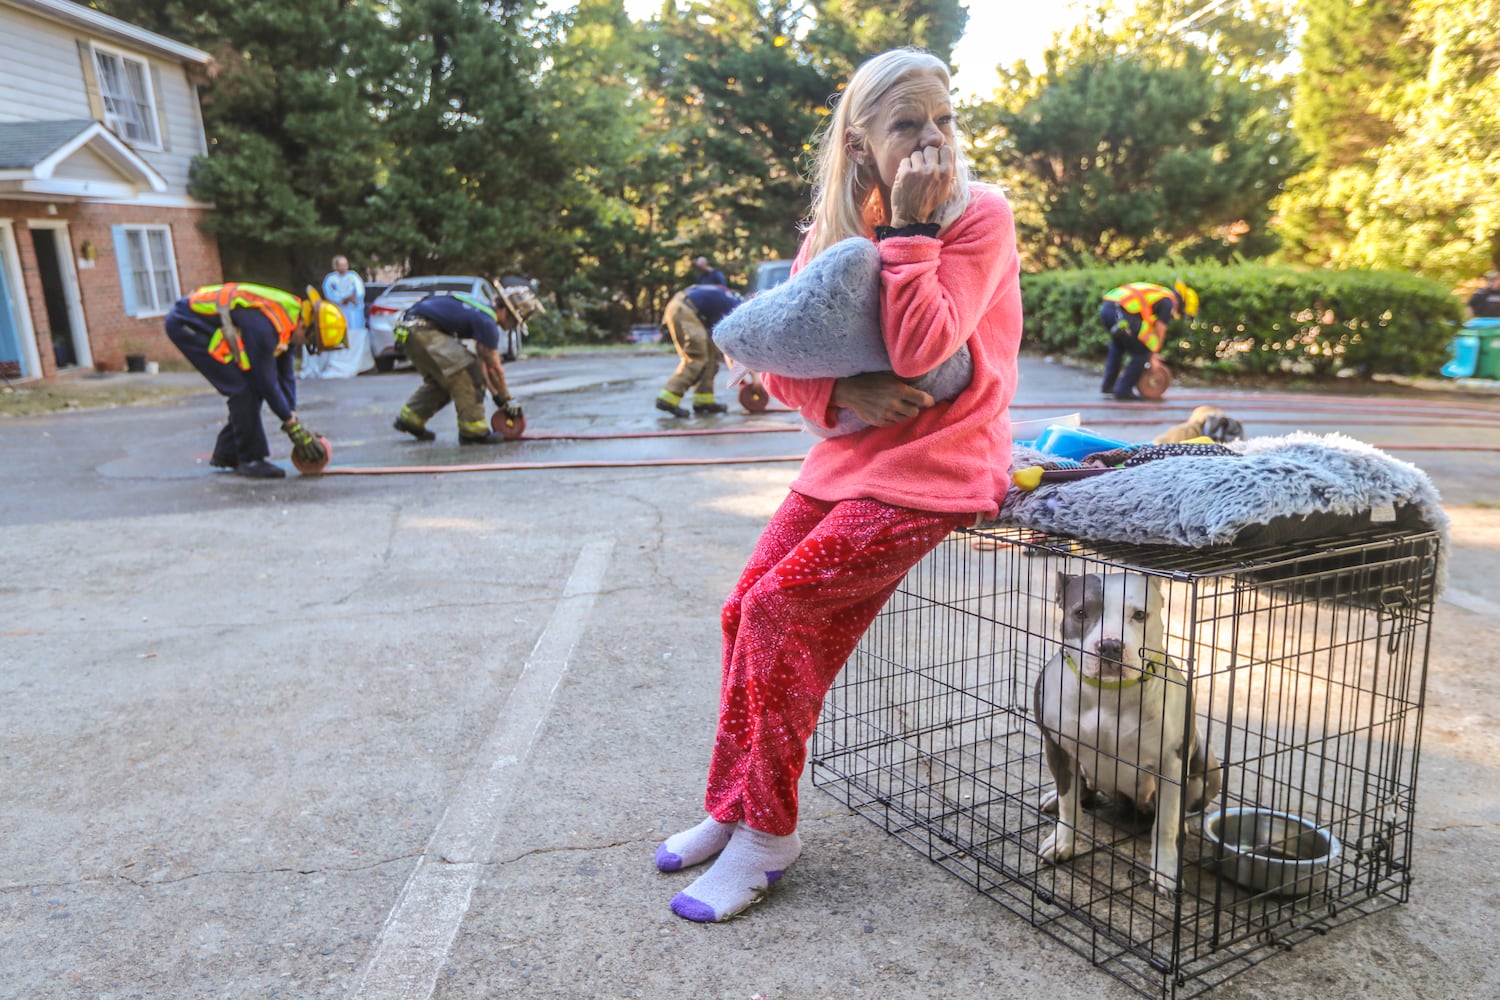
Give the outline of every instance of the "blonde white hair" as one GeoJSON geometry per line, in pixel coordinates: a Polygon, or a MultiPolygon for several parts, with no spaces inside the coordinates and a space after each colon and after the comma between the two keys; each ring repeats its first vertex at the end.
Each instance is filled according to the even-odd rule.
{"type": "MultiPolygon", "coordinates": [[[[880,214],[878,185],[859,166],[851,153],[859,148],[888,91],[911,78],[924,75],[936,78],[947,92],[951,86],[947,64],[929,52],[913,47],[903,47],[882,53],[862,63],[851,76],[824,129],[814,140],[816,146],[811,209],[805,227],[811,231],[808,260],[849,236],[869,234],[872,216],[880,214]]],[[[960,144],[955,143],[955,177],[953,194],[935,215],[941,232],[962,214],[969,202],[970,170],[960,144]]]]}

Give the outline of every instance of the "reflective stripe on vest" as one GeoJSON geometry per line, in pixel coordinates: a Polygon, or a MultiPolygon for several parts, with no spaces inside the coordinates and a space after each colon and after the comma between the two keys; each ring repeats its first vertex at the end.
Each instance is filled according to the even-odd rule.
{"type": "Polygon", "coordinates": [[[493,321],[497,319],[495,309],[481,299],[465,292],[455,292],[450,296],[481,312],[493,321]]]}
{"type": "Polygon", "coordinates": [[[1155,330],[1154,305],[1164,298],[1173,297],[1173,292],[1165,287],[1149,283],[1132,283],[1117,287],[1104,294],[1103,299],[1115,303],[1128,312],[1139,315],[1143,321],[1137,338],[1154,353],[1160,351],[1161,341],[1155,330]]]}
{"type": "MultiPolygon", "coordinates": [[[[245,308],[258,310],[271,322],[279,340],[275,352],[278,356],[286,350],[292,333],[300,321],[302,302],[298,297],[277,289],[248,283],[226,283],[200,287],[189,296],[190,308],[197,314],[217,317],[220,308],[232,309],[245,308]]],[[[222,363],[234,363],[247,372],[251,365],[241,342],[237,351],[222,329],[214,332],[208,346],[209,354],[222,363]]]]}

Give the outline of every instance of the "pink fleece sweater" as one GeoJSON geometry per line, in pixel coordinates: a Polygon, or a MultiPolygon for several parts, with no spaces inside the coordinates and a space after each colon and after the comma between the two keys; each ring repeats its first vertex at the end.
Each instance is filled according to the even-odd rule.
{"type": "MultiPolygon", "coordinates": [[[[820,441],[811,449],[791,489],[826,502],[866,496],[896,506],[941,513],[971,513],[993,517],[1007,488],[1010,451],[1009,407],[1017,386],[1017,358],[1022,329],[1018,258],[1011,206],[997,187],[973,183],[969,208],[940,238],[914,237],[889,238],[878,244],[882,263],[881,323],[895,374],[911,378],[932,370],[967,341],[973,362],[972,384],[952,401],[940,402],[907,421],[820,441]]],[[[770,392],[817,424],[832,428],[836,414],[830,402],[834,379],[800,379],[766,374],[763,381],[770,392]]],[[[806,242],[793,266],[805,265],[806,242]]]]}

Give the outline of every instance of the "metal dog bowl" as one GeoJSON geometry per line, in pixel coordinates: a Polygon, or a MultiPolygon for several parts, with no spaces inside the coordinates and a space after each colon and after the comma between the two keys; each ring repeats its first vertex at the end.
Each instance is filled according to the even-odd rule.
{"type": "Polygon", "coordinates": [[[1339,856],[1342,846],[1332,832],[1294,815],[1257,808],[1233,808],[1209,812],[1204,818],[1203,834],[1212,844],[1223,849],[1219,872],[1241,885],[1259,891],[1288,896],[1303,896],[1319,892],[1325,887],[1328,868],[1339,856]]]}

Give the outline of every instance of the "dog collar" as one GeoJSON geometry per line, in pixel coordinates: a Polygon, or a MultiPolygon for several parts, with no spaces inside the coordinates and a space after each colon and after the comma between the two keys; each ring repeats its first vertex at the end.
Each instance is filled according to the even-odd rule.
{"type": "Polygon", "coordinates": [[[1165,665],[1164,661],[1149,657],[1145,659],[1143,668],[1137,676],[1128,679],[1122,678],[1118,680],[1108,681],[1084,675],[1069,652],[1065,651],[1062,654],[1067,665],[1084,685],[1101,690],[1120,690],[1132,687],[1151,677],[1158,676],[1159,669],[1165,665]]]}

